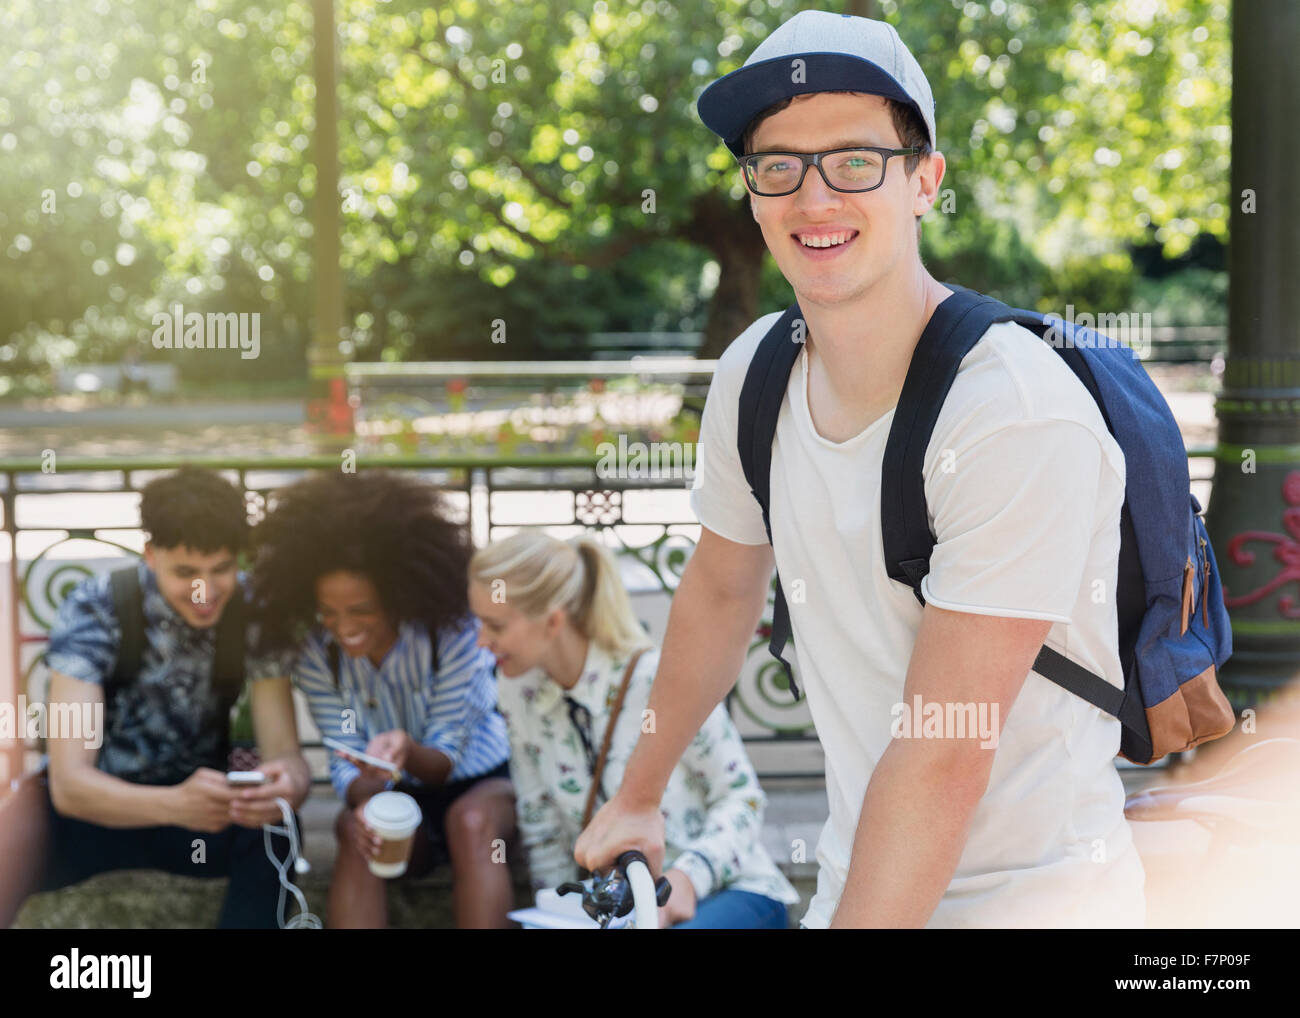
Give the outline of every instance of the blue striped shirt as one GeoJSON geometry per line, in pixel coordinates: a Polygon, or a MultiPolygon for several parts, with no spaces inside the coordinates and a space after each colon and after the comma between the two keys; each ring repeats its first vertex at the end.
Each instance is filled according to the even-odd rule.
{"type": "MultiPolygon", "coordinates": [[[[312,716],[323,736],[333,738],[362,752],[374,735],[400,728],[422,745],[437,749],[453,761],[448,782],[487,773],[509,758],[509,742],[504,720],[497,710],[493,655],[477,645],[479,623],[475,618],[458,631],[439,631],[438,670],[434,673],[428,630],[419,622],[402,622],[397,640],[378,668],[367,657],[353,658],[340,648],[338,687],[331,671],[327,646],[334,638],[319,625],[305,637],[291,671],[293,684],[305,694],[312,716]]],[[[329,776],[340,798],[345,798],[348,786],[360,773],[356,765],[332,753],[329,776]]],[[[407,775],[408,782],[419,786],[419,780],[407,775]]]]}

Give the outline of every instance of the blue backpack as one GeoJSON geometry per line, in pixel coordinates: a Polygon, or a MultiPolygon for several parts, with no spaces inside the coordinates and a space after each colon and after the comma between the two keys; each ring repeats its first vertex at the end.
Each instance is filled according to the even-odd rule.
{"type": "MultiPolygon", "coordinates": [[[[921,587],[936,539],[929,529],[922,464],[939,412],[963,358],[994,322],[1013,321],[1048,341],[1092,395],[1126,460],[1126,479],[1117,580],[1119,655],[1126,683],[1123,691],[1044,645],[1032,669],[1122,722],[1121,756],[1143,765],[1226,734],[1234,727],[1234,713],[1218,684],[1217,673],[1232,652],[1230,624],[1215,560],[1190,482],[1184,443],[1171,410],[1132,350],[1090,329],[1005,304],[949,282],[953,294],[938,306],[916,344],[891,425],[882,465],[881,519],[886,568],[891,579],[909,585],[922,605],[921,587]]],[[[802,313],[796,303],[784,312],[757,347],[741,390],[738,423],[738,453],[771,540],[769,513],[771,446],[790,373],[803,345],[793,337],[802,313]]],[[[769,650],[783,665],[795,699],[801,696],[782,650],[791,636],[789,613],[778,574],[769,650]]]]}

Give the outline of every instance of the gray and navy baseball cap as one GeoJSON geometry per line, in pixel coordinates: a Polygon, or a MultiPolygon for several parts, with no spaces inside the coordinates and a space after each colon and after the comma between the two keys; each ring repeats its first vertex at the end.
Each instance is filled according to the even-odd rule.
{"type": "Polygon", "coordinates": [[[886,22],[810,9],[794,15],[759,44],[741,68],[709,84],[698,100],[699,117],[738,158],[743,155],[743,135],[752,118],[775,103],[800,94],[833,91],[855,91],[884,96],[915,108],[927,128],[931,147],[937,149],[933,93],[922,70],[893,27],[886,22]]]}

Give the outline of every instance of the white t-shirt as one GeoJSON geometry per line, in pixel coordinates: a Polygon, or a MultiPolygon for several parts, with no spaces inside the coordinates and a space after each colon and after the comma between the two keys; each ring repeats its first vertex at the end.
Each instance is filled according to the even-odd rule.
{"type": "MultiPolygon", "coordinates": [[[[1044,341],[1014,323],[992,326],[963,360],[937,421],[923,465],[931,528],[938,539],[921,589],[928,603],[953,611],[1053,621],[1046,643],[1122,689],[1115,598],[1125,461],[1088,391],[1044,341]]],[[[828,926],[844,886],[859,816],[870,776],[889,743],[923,609],[910,588],[886,575],[880,521],[881,466],[893,409],[846,442],[830,442],[815,431],[807,403],[808,348],[791,372],[773,443],[770,514],[776,563],[789,603],[797,662],[812,717],[825,751],[829,817],[818,840],[819,886],[802,924],[815,928],[828,926]],[[803,581],[802,604],[790,597],[795,580],[803,581]]],[[[1114,762],[1122,729],[1119,722],[1031,670],[1005,721],[990,777],[952,881],[929,922],[930,927],[1144,926],[1143,870],[1123,814],[1124,790],[1114,762]]],[[[707,400],[691,505],[703,526],[736,543],[766,544],[762,514],[743,475],[736,447],[739,394],[754,350],[779,316],[775,312],[755,322],[723,352],[707,400]]]]}

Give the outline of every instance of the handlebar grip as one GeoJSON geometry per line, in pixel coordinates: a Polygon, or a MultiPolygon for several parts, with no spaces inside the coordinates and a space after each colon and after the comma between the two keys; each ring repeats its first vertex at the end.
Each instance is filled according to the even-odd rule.
{"type": "MultiPolygon", "coordinates": [[[[634,861],[643,863],[649,871],[648,859],[639,850],[630,850],[623,853],[618,857],[615,866],[625,874],[629,865],[634,861]]],[[[671,894],[672,888],[671,882],[664,876],[660,876],[655,882],[654,886],[657,905],[661,907],[667,903],[671,894]]]]}
{"type": "Polygon", "coordinates": [[[622,853],[615,862],[615,867],[620,870],[626,872],[626,868],[634,861],[639,861],[649,869],[649,865],[647,857],[638,850],[629,850],[622,853]]]}

